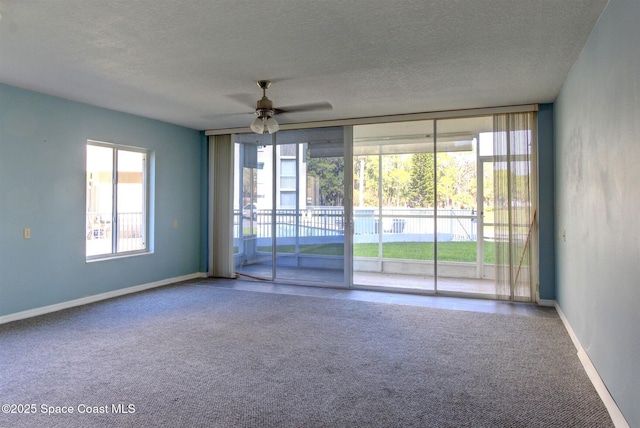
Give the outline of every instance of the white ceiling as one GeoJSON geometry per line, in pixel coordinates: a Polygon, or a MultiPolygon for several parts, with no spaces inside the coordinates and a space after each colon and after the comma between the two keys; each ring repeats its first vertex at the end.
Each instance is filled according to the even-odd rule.
{"type": "Polygon", "coordinates": [[[276,80],[268,94],[277,107],[329,101],[334,110],[278,116],[280,123],[301,122],[532,103],[552,102],[608,0],[277,0],[265,1],[227,0],[0,0],[0,82],[7,84],[202,130],[247,126],[253,117],[248,115],[261,93],[254,81],[261,79],[276,80]]]}

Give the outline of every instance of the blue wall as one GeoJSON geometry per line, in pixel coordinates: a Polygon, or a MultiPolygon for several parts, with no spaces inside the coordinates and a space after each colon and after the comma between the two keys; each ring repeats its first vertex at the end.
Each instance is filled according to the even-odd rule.
{"type": "Polygon", "coordinates": [[[539,289],[540,299],[547,300],[555,300],[555,236],[554,171],[554,146],[553,123],[554,117],[552,104],[544,104],[539,106],[538,117],[538,193],[539,257],[539,289]]]}
{"type": "Polygon", "coordinates": [[[612,0],[607,6],[567,79],[555,104],[556,154],[556,207],[557,301],[609,391],[631,426],[640,426],[640,309],[640,197],[637,192],[640,181],[640,15],[640,0],[612,0]]]}
{"type": "Polygon", "coordinates": [[[197,131],[78,103],[0,84],[0,316],[128,287],[199,272],[204,263],[201,248],[202,208],[201,203],[203,135],[197,131]],[[155,213],[154,254],[90,263],[85,263],[85,147],[87,139],[145,147],[155,152],[155,213]],[[23,240],[23,228],[31,228],[32,239],[23,240]],[[179,220],[178,229],[173,228],[173,220],[179,220]]]}

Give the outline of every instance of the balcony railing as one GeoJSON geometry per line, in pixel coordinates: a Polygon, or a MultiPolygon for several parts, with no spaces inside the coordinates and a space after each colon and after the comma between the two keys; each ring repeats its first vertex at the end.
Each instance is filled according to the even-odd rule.
{"type": "MultiPolygon", "coordinates": [[[[112,214],[109,212],[87,212],[86,217],[86,224],[87,256],[112,253],[112,214]]],[[[142,212],[126,212],[122,213],[118,213],[116,220],[117,234],[117,252],[123,252],[140,250],[146,248],[145,239],[145,232],[144,217],[142,212]]]]}
{"type": "MultiPolygon", "coordinates": [[[[397,237],[409,241],[411,236],[433,237],[436,232],[435,214],[433,209],[400,209],[392,208],[379,210],[375,208],[356,208],[354,212],[354,234],[362,239],[367,240],[366,236],[382,233],[386,235],[404,235],[397,237]]],[[[310,207],[302,210],[288,209],[279,209],[275,211],[276,237],[322,237],[344,235],[344,210],[340,207],[310,207]]],[[[437,232],[439,240],[458,241],[477,241],[477,216],[474,210],[454,210],[448,209],[437,211],[437,232]]],[[[235,238],[239,238],[242,230],[242,235],[250,235],[267,238],[272,236],[272,209],[258,209],[251,212],[235,210],[235,238]]]]}

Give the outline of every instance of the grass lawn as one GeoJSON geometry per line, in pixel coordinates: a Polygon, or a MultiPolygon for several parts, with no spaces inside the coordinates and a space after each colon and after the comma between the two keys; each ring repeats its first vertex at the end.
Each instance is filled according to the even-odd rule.
{"type": "MultiPolygon", "coordinates": [[[[316,244],[312,245],[300,245],[300,254],[326,255],[337,256],[344,256],[344,245],[340,244],[316,244]]],[[[280,245],[276,248],[278,253],[295,253],[295,245],[280,245]]]]}
{"type": "MultiPolygon", "coordinates": [[[[434,242],[428,242],[422,243],[418,242],[394,242],[383,244],[383,258],[396,259],[423,260],[434,260],[434,242]]],[[[468,262],[472,263],[476,262],[477,252],[477,246],[476,242],[442,242],[437,245],[438,255],[438,260],[442,261],[463,262],[468,262]]],[[[354,244],[354,255],[358,257],[377,257],[378,253],[378,244],[354,244]]],[[[485,263],[494,264],[494,249],[493,245],[485,245],[485,263]]]]}
{"type": "MultiPolygon", "coordinates": [[[[383,258],[394,259],[425,260],[434,260],[434,243],[404,242],[383,243],[383,258]]],[[[440,242],[438,246],[438,259],[442,261],[463,262],[475,263],[477,254],[477,247],[475,242],[440,242]]],[[[344,255],[343,245],[339,244],[300,245],[300,254],[306,254],[340,256],[344,255]]],[[[370,244],[354,244],[354,257],[378,257],[378,244],[372,243],[370,244]]],[[[491,242],[485,242],[485,263],[494,264],[494,247],[491,242]]],[[[277,252],[291,254],[295,252],[295,245],[282,245],[277,248],[277,252]]],[[[270,252],[272,247],[259,247],[257,251],[270,252]]]]}

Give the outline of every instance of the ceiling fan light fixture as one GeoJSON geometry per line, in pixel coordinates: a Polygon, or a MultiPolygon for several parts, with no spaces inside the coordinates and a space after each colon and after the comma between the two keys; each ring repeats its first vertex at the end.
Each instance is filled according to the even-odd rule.
{"type": "Polygon", "coordinates": [[[279,125],[277,121],[272,117],[268,117],[265,122],[267,130],[271,135],[279,130],[279,125]]]}
{"type": "Polygon", "coordinates": [[[265,129],[265,125],[263,117],[259,116],[257,116],[252,122],[250,126],[250,129],[255,133],[259,134],[263,134],[265,129]]]}
{"type": "Polygon", "coordinates": [[[260,114],[254,119],[250,125],[250,129],[255,133],[262,134],[266,131],[270,134],[276,133],[279,129],[279,125],[277,121],[270,115],[266,114],[260,114]]]}

